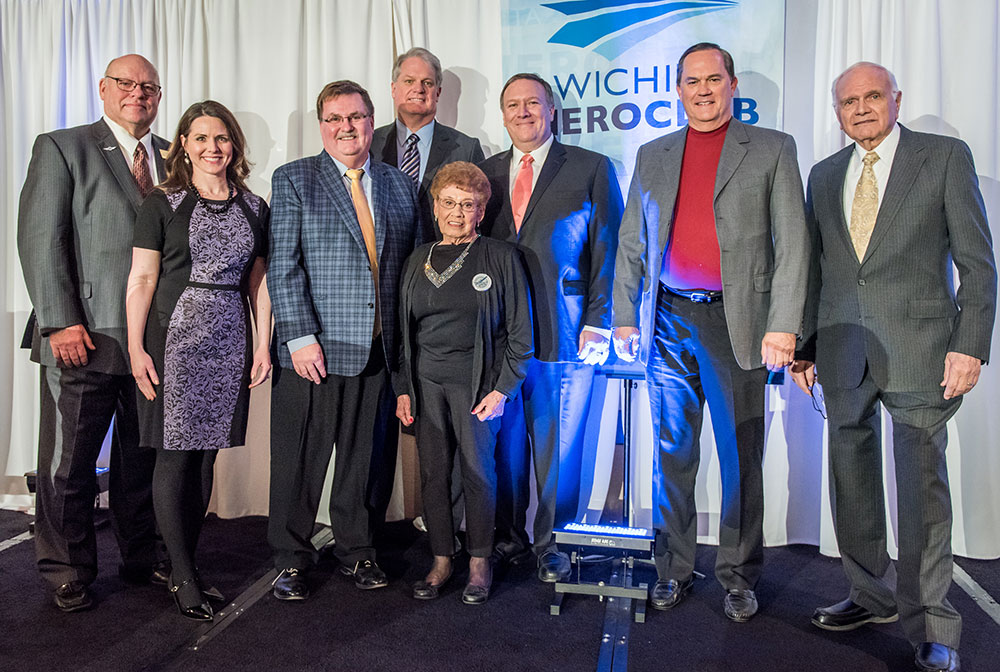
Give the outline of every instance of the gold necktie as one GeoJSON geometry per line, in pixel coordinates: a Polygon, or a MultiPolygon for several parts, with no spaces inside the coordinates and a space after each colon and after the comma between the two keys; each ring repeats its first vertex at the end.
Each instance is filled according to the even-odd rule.
{"type": "Polygon", "coordinates": [[[877,216],[878,208],[878,186],[873,168],[873,164],[881,158],[873,151],[869,151],[863,158],[863,169],[855,191],[849,227],[850,236],[859,261],[863,260],[867,249],[877,216]]]}
{"type": "Polygon", "coordinates": [[[375,315],[373,333],[373,338],[381,332],[378,261],[377,257],[375,231],[373,219],[361,180],[364,173],[364,169],[349,169],[345,172],[351,183],[351,196],[366,248],[371,268],[375,291],[375,315]]]}

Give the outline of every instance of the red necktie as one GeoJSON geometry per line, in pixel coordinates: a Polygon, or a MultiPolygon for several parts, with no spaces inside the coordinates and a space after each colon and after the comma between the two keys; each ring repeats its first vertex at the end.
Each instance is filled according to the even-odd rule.
{"type": "Polygon", "coordinates": [[[519,170],[515,180],[511,196],[511,200],[516,232],[519,233],[526,209],[531,194],[533,177],[533,157],[529,154],[524,154],[521,159],[519,170]]]}
{"type": "Polygon", "coordinates": [[[132,173],[134,176],[141,195],[144,198],[153,190],[153,182],[150,175],[148,157],[146,150],[142,142],[138,142],[133,157],[132,173]]]}

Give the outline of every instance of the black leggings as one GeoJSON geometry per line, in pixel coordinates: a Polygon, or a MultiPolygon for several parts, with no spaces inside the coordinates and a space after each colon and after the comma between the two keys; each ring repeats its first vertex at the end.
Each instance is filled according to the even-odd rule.
{"type": "Polygon", "coordinates": [[[157,523],[172,564],[172,581],[175,586],[195,577],[194,555],[213,487],[214,465],[218,450],[203,450],[189,451],[161,449],[157,451],[152,490],[154,507],[157,523]]]}

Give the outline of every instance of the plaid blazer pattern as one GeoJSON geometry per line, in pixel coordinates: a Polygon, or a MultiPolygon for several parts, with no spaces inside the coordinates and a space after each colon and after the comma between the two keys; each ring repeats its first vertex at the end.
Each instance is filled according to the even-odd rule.
{"type": "MultiPolygon", "coordinates": [[[[314,334],[322,347],[328,373],[346,376],[358,375],[367,363],[373,338],[375,292],[363,238],[348,190],[331,157],[325,151],[315,156],[303,158],[279,167],[272,176],[272,195],[268,286],[272,299],[277,335],[275,342],[282,367],[292,368],[287,341],[314,334]]],[[[382,340],[388,362],[396,362],[398,343],[398,292],[401,267],[420,239],[416,192],[411,179],[395,168],[372,160],[369,173],[372,180],[372,211],[375,224],[380,286],[382,340]]]]}

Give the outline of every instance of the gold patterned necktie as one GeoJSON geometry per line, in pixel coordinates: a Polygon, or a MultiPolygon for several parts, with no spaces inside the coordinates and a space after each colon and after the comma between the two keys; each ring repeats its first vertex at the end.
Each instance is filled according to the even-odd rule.
{"type": "Polygon", "coordinates": [[[859,261],[863,260],[868,246],[878,213],[878,186],[873,166],[880,158],[876,152],[870,150],[863,158],[863,169],[855,191],[851,212],[849,231],[853,245],[859,261]]]}
{"type": "Polygon", "coordinates": [[[351,196],[368,256],[375,289],[375,316],[373,332],[373,338],[381,332],[379,289],[379,277],[374,222],[361,180],[364,173],[364,169],[349,169],[345,172],[351,183],[351,196]]]}
{"type": "Polygon", "coordinates": [[[132,173],[135,178],[138,188],[142,197],[144,198],[153,190],[153,182],[151,177],[149,168],[148,155],[142,141],[137,144],[133,157],[132,173]]]}

